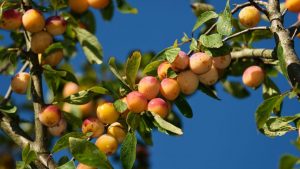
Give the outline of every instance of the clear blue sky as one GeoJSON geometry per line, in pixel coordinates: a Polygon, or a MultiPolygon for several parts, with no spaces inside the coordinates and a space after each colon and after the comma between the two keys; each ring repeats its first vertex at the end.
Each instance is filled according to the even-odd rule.
{"type": "MultiPolygon", "coordinates": [[[[184,135],[180,137],[174,137],[165,135],[157,132],[153,135],[154,145],[151,149],[151,169],[221,169],[271,169],[278,168],[278,163],[281,155],[285,153],[299,154],[296,149],[291,143],[297,137],[297,133],[290,133],[283,137],[272,139],[260,134],[255,127],[254,113],[257,107],[262,101],[261,88],[251,92],[251,96],[248,99],[238,100],[223,92],[221,85],[217,85],[218,96],[223,100],[219,101],[214,100],[199,92],[188,99],[194,111],[194,119],[183,119],[184,131],[184,135]]],[[[137,1],[131,0],[130,3],[139,9],[139,15],[123,15],[117,12],[111,22],[104,22],[96,10],[98,24],[97,27],[97,35],[104,48],[105,60],[107,61],[110,56],[116,56],[119,60],[123,60],[132,49],[139,49],[144,52],[153,50],[157,52],[171,45],[175,39],[181,39],[183,32],[190,33],[196,19],[190,8],[190,1],[182,0],[149,0],[137,1]]],[[[299,113],[300,107],[298,102],[287,100],[284,105],[283,114],[288,113],[299,113]]],[[[217,12],[221,12],[225,6],[226,0],[208,1],[216,6],[217,12]]],[[[284,78],[280,77],[275,80],[283,92],[288,89],[288,84],[284,78]]],[[[11,78],[0,76],[2,82],[0,90],[2,96],[11,78]]],[[[273,48],[273,41],[268,41],[268,43],[261,43],[255,45],[258,47],[273,48]]],[[[296,20],[296,15],[288,13],[286,22],[291,23],[296,20]]],[[[73,64],[78,64],[83,59],[82,53],[78,53],[81,55],[72,60],[73,64]]],[[[236,0],[230,4],[244,2],[246,1],[236,0]]],[[[300,46],[299,40],[296,40],[295,46],[300,46]]],[[[261,21],[261,25],[266,24],[261,21]]],[[[6,43],[2,40],[1,44],[6,43]]],[[[296,49],[300,53],[299,48],[296,49]]]]}

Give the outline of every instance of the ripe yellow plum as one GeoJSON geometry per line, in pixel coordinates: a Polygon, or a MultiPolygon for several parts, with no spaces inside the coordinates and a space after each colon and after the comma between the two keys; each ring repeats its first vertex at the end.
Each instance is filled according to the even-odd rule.
{"type": "Polygon", "coordinates": [[[168,103],[164,100],[160,98],[155,98],[151,100],[150,100],[148,104],[147,110],[156,114],[157,114],[163,118],[167,117],[167,116],[169,112],[169,107],[168,103]]]}
{"type": "Polygon", "coordinates": [[[212,68],[206,73],[198,76],[201,83],[205,84],[206,85],[211,85],[215,84],[218,80],[219,77],[218,72],[218,71],[213,65],[212,68]]]}
{"type": "Polygon", "coordinates": [[[198,53],[194,53],[190,58],[189,63],[190,68],[194,73],[199,74],[203,74],[207,72],[211,69],[212,65],[212,57],[206,54],[201,52],[196,52],[198,53]]]}
{"type": "Polygon", "coordinates": [[[251,66],[247,68],[243,73],[242,80],[243,82],[246,86],[254,88],[257,87],[263,82],[264,78],[264,72],[262,68],[258,66],[251,66]]]}
{"type": "Polygon", "coordinates": [[[173,79],[169,78],[166,78],[161,81],[160,93],[164,96],[162,97],[166,98],[168,100],[172,101],[176,99],[180,93],[180,87],[177,81],[173,79]]]}
{"type": "Polygon", "coordinates": [[[30,79],[30,74],[25,72],[21,72],[17,74],[12,78],[11,83],[12,92],[13,91],[16,93],[20,94],[24,94],[27,90],[30,79]]]}
{"type": "Polygon", "coordinates": [[[90,117],[86,119],[85,119],[82,124],[82,132],[85,134],[90,132],[94,133],[90,136],[94,138],[101,136],[104,132],[105,128],[104,129],[104,124],[98,119],[95,117],[90,117]]]}
{"type": "Polygon", "coordinates": [[[180,87],[181,92],[187,95],[193,94],[197,89],[199,84],[199,82],[198,75],[197,75],[190,70],[185,71],[181,72],[180,72],[177,77],[177,81],[180,87]]]}
{"type": "Polygon", "coordinates": [[[147,108],[147,98],[141,93],[137,91],[133,91],[128,94],[127,93],[126,99],[127,105],[129,110],[135,113],[140,113],[146,110],[147,108]]]}
{"type": "Polygon", "coordinates": [[[46,28],[47,32],[48,32],[52,35],[54,36],[63,34],[66,30],[67,26],[67,23],[63,17],[59,16],[51,16],[53,17],[49,17],[46,21],[46,26],[45,24],[46,28]]]}
{"type": "Polygon", "coordinates": [[[118,122],[114,122],[116,123],[112,123],[108,128],[107,133],[108,134],[116,138],[120,144],[123,141],[126,135],[126,133],[124,127],[118,122]]]}
{"type": "Polygon", "coordinates": [[[49,105],[45,107],[44,107],[42,111],[40,112],[38,116],[41,123],[46,126],[48,127],[52,127],[58,124],[61,119],[61,112],[58,106],[54,105],[49,105]]]}
{"type": "Polygon", "coordinates": [[[32,33],[34,33],[42,31],[45,25],[45,20],[41,12],[35,9],[29,9],[23,14],[22,18],[22,22],[25,29],[26,30],[32,33]]]}
{"type": "Polygon", "coordinates": [[[42,53],[52,44],[53,40],[52,36],[47,32],[43,31],[35,33],[32,35],[31,42],[31,49],[33,52],[39,54],[37,53],[42,53]]]}
{"type": "Polygon", "coordinates": [[[96,140],[95,144],[99,149],[99,150],[103,152],[107,155],[111,155],[115,153],[118,147],[118,143],[117,139],[112,136],[108,134],[105,134],[101,136],[96,140]]]}
{"type": "Polygon", "coordinates": [[[142,94],[149,100],[150,100],[156,97],[159,93],[160,83],[155,77],[151,76],[146,76],[141,79],[138,85],[138,91],[142,94]]]}
{"type": "Polygon", "coordinates": [[[240,23],[244,26],[249,28],[252,27],[256,26],[259,22],[261,17],[260,14],[259,10],[253,6],[246,6],[248,7],[244,7],[240,12],[238,16],[239,20],[240,23]]]}
{"type": "Polygon", "coordinates": [[[111,124],[117,121],[119,117],[120,113],[118,112],[117,111],[114,106],[113,103],[107,102],[102,104],[97,107],[97,116],[100,121],[106,124],[111,124]]]}

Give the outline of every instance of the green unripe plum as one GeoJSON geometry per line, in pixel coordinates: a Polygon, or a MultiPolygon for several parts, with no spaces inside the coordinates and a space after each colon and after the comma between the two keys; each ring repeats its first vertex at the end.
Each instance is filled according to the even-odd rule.
{"type": "Polygon", "coordinates": [[[207,72],[211,69],[212,65],[212,57],[206,54],[201,52],[198,52],[194,54],[190,57],[189,64],[190,68],[194,73],[199,74],[203,74],[207,72]]]}
{"type": "Polygon", "coordinates": [[[218,71],[213,65],[212,68],[206,73],[198,76],[201,83],[205,84],[206,85],[211,85],[215,84],[218,80],[219,77],[218,72],[218,71]]]}
{"type": "Polygon", "coordinates": [[[11,83],[12,92],[13,90],[15,93],[22,94],[26,93],[30,79],[30,74],[26,72],[21,72],[17,74],[12,78],[11,83]]]}
{"type": "Polygon", "coordinates": [[[55,105],[49,105],[42,109],[42,110],[39,114],[38,116],[41,123],[46,126],[49,127],[53,127],[58,124],[61,119],[61,112],[59,107],[55,105]]]}
{"type": "Polygon", "coordinates": [[[247,68],[244,72],[242,78],[243,83],[247,86],[253,88],[255,88],[259,86],[264,80],[264,72],[262,68],[258,66],[251,66],[247,68]]]}
{"type": "Polygon", "coordinates": [[[128,94],[127,93],[126,100],[128,108],[131,112],[138,113],[140,113],[146,110],[147,108],[147,98],[141,93],[137,91],[133,91],[128,94]]]}
{"type": "Polygon", "coordinates": [[[169,78],[166,78],[161,81],[160,93],[164,96],[162,97],[166,98],[168,100],[172,101],[176,99],[180,93],[180,87],[177,81],[173,79],[169,78]]]}
{"type": "Polygon", "coordinates": [[[163,118],[167,117],[167,116],[169,113],[169,107],[168,103],[164,100],[160,98],[155,98],[151,100],[150,100],[148,104],[147,110],[156,114],[157,114],[163,118]]]}
{"type": "Polygon", "coordinates": [[[99,120],[95,117],[90,117],[86,119],[85,119],[82,124],[82,131],[85,135],[86,134],[90,132],[94,133],[90,136],[94,138],[101,136],[104,132],[105,128],[104,129],[104,124],[99,120]]]}
{"type": "Polygon", "coordinates": [[[138,91],[142,94],[149,100],[150,100],[156,97],[159,93],[160,83],[155,77],[151,76],[146,76],[141,79],[138,85],[138,91]]]}
{"type": "Polygon", "coordinates": [[[99,149],[101,151],[107,155],[111,155],[115,153],[118,148],[118,143],[117,139],[112,136],[108,134],[105,134],[101,136],[96,140],[95,144],[99,149]]]}
{"type": "Polygon", "coordinates": [[[199,82],[198,75],[197,75],[190,70],[185,71],[181,72],[180,72],[177,77],[177,81],[180,87],[181,92],[187,95],[193,94],[197,89],[199,84],[199,82]]]}
{"type": "Polygon", "coordinates": [[[97,116],[100,121],[106,124],[111,124],[117,121],[120,115],[119,111],[118,113],[113,104],[114,103],[107,102],[102,104],[97,107],[97,116]]]}

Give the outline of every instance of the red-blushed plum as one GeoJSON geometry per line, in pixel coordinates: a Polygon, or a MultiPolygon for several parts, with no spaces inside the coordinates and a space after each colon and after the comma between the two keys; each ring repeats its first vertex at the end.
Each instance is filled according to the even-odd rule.
{"type": "Polygon", "coordinates": [[[64,99],[65,98],[73,94],[78,93],[80,89],[78,85],[76,83],[72,82],[67,82],[64,86],[62,96],[63,94],[64,99]]]}
{"type": "Polygon", "coordinates": [[[180,72],[177,77],[177,81],[180,87],[181,92],[187,95],[193,94],[197,89],[199,84],[199,82],[198,75],[197,75],[190,70],[185,70],[187,71],[180,72]]]}
{"type": "Polygon", "coordinates": [[[156,97],[159,93],[160,83],[157,78],[156,78],[152,76],[145,76],[147,77],[143,77],[139,82],[138,87],[138,91],[142,94],[149,100],[150,100],[156,97]]]}
{"type": "Polygon", "coordinates": [[[206,85],[211,85],[215,84],[218,80],[219,77],[218,72],[218,71],[213,65],[212,68],[206,73],[198,76],[201,83],[205,84],[206,85]]]}
{"type": "Polygon", "coordinates": [[[59,107],[55,105],[49,105],[45,107],[44,107],[41,112],[40,111],[38,116],[40,121],[43,125],[44,125],[48,127],[52,127],[58,124],[61,119],[61,112],[59,107]]]}
{"type": "Polygon", "coordinates": [[[161,81],[160,92],[163,96],[165,98],[168,100],[172,101],[176,99],[180,93],[180,87],[177,81],[173,79],[169,78],[166,78],[161,81]]]}
{"type": "Polygon", "coordinates": [[[22,94],[26,93],[30,79],[30,74],[26,72],[21,72],[19,73],[18,73],[13,77],[11,81],[11,85],[12,91],[16,92],[14,93],[22,94]]]}
{"type": "Polygon", "coordinates": [[[144,95],[137,91],[133,91],[128,94],[127,93],[126,100],[128,108],[131,112],[138,113],[140,113],[146,110],[147,108],[147,99],[144,95]]]}
{"type": "Polygon", "coordinates": [[[230,65],[231,61],[231,55],[229,54],[227,55],[215,57],[213,57],[213,66],[218,69],[224,69],[226,68],[230,65]]]}
{"type": "Polygon", "coordinates": [[[171,64],[172,69],[178,71],[179,71],[183,70],[187,68],[189,64],[189,57],[185,52],[181,51],[180,51],[173,62],[171,64]]]}
{"type": "Polygon", "coordinates": [[[22,13],[15,9],[8,9],[2,13],[0,24],[0,28],[3,29],[12,31],[13,30],[17,30],[22,24],[22,13]]]}
{"type": "Polygon", "coordinates": [[[300,11],[300,0],[286,0],[285,5],[285,6],[288,10],[292,12],[299,13],[300,11]]]}
{"type": "Polygon", "coordinates": [[[104,103],[100,105],[98,105],[97,110],[97,116],[100,121],[106,124],[111,124],[117,121],[120,115],[119,111],[118,113],[113,104],[114,103],[107,102],[105,103],[104,103]]]}
{"type": "Polygon", "coordinates": [[[240,12],[238,16],[239,20],[239,22],[244,26],[250,28],[250,27],[254,27],[259,23],[260,19],[260,13],[258,9],[257,9],[253,6],[246,6],[248,7],[244,7],[240,12]]]}
{"type": "Polygon", "coordinates": [[[251,66],[247,68],[243,73],[242,80],[245,85],[249,87],[254,88],[258,87],[264,80],[264,72],[262,68],[258,66],[251,66]]]}
{"type": "Polygon", "coordinates": [[[32,33],[34,33],[42,31],[45,25],[45,20],[41,12],[35,9],[29,9],[23,14],[22,18],[22,22],[24,29],[32,33]]]}
{"type": "Polygon", "coordinates": [[[61,119],[58,124],[52,127],[48,127],[48,130],[51,135],[56,136],[61,136],[65,131],[67,127],[67,123],[65,119],[61,118],[61,119]]]}
{"type": "Polygon", "coordinates": [[[47,32],[48,32],[52,35],[54,36],[63,34],[66,30],[67,26],[67,23],[63,17],[59,16],[53,16],[49,17],[46,21],[45,27],[46,27],[47,32]]]}
{"type": "Polygon", "coordinates": [[[160,98],[155,98],[151,100],[150,100],[148,104],[147,110],[154,113],[159,115],[159,116],[163,118],[167,117],[167,116],[169,112],[169,107],[168,103],[164,100],[160,98]]]}
{"type": "Polygon", "coordinates": [[[118,122],[115,122],[113,123],[109,126],[107,130],[107,134],[108,134],[116,138],[120,144],[123,141],[126,135],[125,129],[124,129],[123,125],[118,122]]]}
{"type": "Polygon", "coordinates": [[[53,37],[47,32],[43,31],[35,33],[32,35],[31,42],[31,49],[34,53],[38,54],[39,53],[44,53],[45,50],[51,45],[53,41],[53,37]]]}
{"type": "Polygon", "coordinates": [[[95,144],[99,149],[101,151],[107,155],[111,155],[115,153],[118,148],[118,143],[117,139],[112,136],[108,134],[105,134],[101,136],[96,140],[95,144]]]}
{"type": "Polygon", "coordinates": [[[207,72],[211,69],[212,63],[212,57],[206,54],[201,52],[197,52],[192,55],[189,60],[189,66],[192,71],[197,74],[203,74],[207,72]]]}
{"type": "Polygon", "coordinates": [[[158,67],[157,70],[157,74],[160,80],[161,80],[167,77],[167,73],[169,68],[171,68],[171,64],[169,62],[165,61],[166,62],[162,62],[158,67]]]}
{"type": "Polygon", "coordinates": [[[94,133],[90,136],[94,138],[101,136],[104,133],[104,129],[105,131],[104,125],[98,118],[94,117],[90,117],[86,119],[85,119],[82,124],[82,131],[85,135],[86,134],[90,132],[94,133]]]}

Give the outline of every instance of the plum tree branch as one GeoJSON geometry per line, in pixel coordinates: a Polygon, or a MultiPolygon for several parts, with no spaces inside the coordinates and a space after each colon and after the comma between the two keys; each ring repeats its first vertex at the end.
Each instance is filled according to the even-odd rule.
{"type": "Polygon", "coordinates": [[[280,5],[279,0],[269,0],[269,4],[267,8],[271,25],[270,29],[275,36],[275,39],[278,44],[282,47],[284,57],[284,61],[285,63],[289,81],[293,87],[296,87],[298,83],[299,85],[300,83],[300,63],[299,58],[298,58],[294,49],[294,44],[290,34],[290,31],[284,27],[283,22],[282,15],[280,11],[280,5]]]}
{"type": "Polygon", "coordinates": [[[231,35],[223,39],[223,43],[224,42],[233,38],[249,32],[257,30],[269,30],[269,28],[265,26],[261,26],[259,27],[254,27],[246,29],[231,35]]]}
{"type": "Polygon", "coordinates": [[[274,58],[273,51],[272,49],[254,49],[247,48],[237,51],[235,51],[231,52],[231,55],[232,59],[236,59],[249,58],[256,58],[267,59],[271,59],[275,60],[277,58],[274,58]]]}

